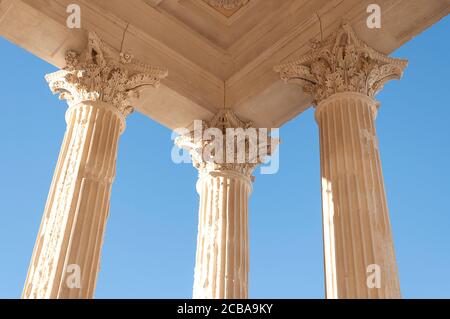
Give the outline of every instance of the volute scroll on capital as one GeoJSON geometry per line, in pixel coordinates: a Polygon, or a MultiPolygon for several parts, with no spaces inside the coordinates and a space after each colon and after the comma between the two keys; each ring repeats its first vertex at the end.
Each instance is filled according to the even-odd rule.
{"type": "Polygon", "coordinates": [[[349,24],[344,23],[329,37],[323,41],[311,40],[311,51],[306,55],[295,61],[276,66],[274,70],[280,74],[281,79],[287,82],[298,83],[306,93],[310,93],[313,98],[313,105],[317,106],[320,102],[337,93],[352,92],[363,94],[372,98],[381,90],[386,82],[393,79],[400,79],[408,63],[406,59],[392,58],[373,49],[359,39],[349,24]]]}
{"type": "Polygon", "coordinates": [[[252,122],[241,121],[231,109],[222,109],[211,120],[202,122],[201,132],[196,132],[195,128],[187,134],[179,136],[174,142],[178,147],[186,150],[190,153],[194,167],[198,169],[200,178],[209,175],[220,174],[218,175],[229,174],[232,176],[241,175],[250,181],[254,180],[253,172],[257,166],[263,163],[266,158],[274,152],[279,143],[279,140],[270,136],[265,132],[258,131],[258,129],[252,127],[252,122]],[[246,135],[242,140],[245,146],[245,160],[240,162],[237,158],[239,140],[235,145],[230,145],[230,140],[225,137],[229,134],[228,129],[239,130],[245,134],[251,132],[248,130],[254,130],[258,136],[257,140],[251,141],[246,135]],[[222,147],[223,152],[221,157],[216,157],[215,148],[210,157],[204,152],[209,148],[217,141],[214,139],[203,138],[203,129],[216,129],[222,133],[223,139],[219,143],[222,147]],[[231,162],[226,154],[227,147],[233,150],[231,162]],[[250,143],[255,143],[257,151],[251,152],[250,143]]]}
{"type": "Polygon", "coordinates": [[[118,52],[102,41],[95,32],[89,32],[87,49],[82,53],[70,50],[66,52],[65,60],[66,66],[62,70],[46,75],[46,79],[53,93],[59,93],[60,99],[64,99],[71,106],[90,101],[102,101],[117,109],[125,117],[134,111],[129,98],[138,98],[140,90],[146,87],[158,87],[161,80],[168,76],[168,70],[143,64],[135,60],[132,54],[122,52],[118,52]]]}

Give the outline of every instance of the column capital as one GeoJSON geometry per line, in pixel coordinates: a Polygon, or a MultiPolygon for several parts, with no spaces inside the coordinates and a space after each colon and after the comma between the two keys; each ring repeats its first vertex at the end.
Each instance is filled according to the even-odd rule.
{"type": "Polygon", "coordinates": [[[386,82],[392,79],[400,79],[407,64],[407,60],[389,57],[373,49],[358,38],[350,25],[344,23],[329,37],[323,41],[311,40],[311,50],[308,54],[295,61],[280,65],[275,67],[275,71],[280,73],[281,79],[287,82],[298,83],[304,91],[312,95],[315,106],[335,93],[354,92],[363,94],[373,98],[383,87],[386,82]]]}
{"type": "Polygon", "coordinates": [[[192,155],[193,166],[199,170],[199,177],[212,174],[228,174],[234,177],[240,176],[250,181],[254,181],[253,173],[254,169],[264,161],[266,157],[272,154],[279,142],[278,139],[270,137],[267,129],[259,129],[252,127],[252,122],[242,121],[231,109],[221,109],[210,121],[196,121],[193,125],[194,128],[186,134],[180,136],[175,140],[175,144],[180,148],[186,149],[192,155]]]}
{"type": "Polygon", "coordinates": [[[71,107],[84,102],[101,101],[113,106],[125,117],[134,111],[129,98],[139,97],[139,91],[145,87],[157,87],[168,74],[167,70],[143,64],[135,60],[131,54],[117,51],[103,42],[95,32],[89,32],[87,49],[82,53],[69,50],[65,57],[66,65],[64,69],[45,76],[52,92],[60,94],[60,99],[66,100],[71,107]]]}

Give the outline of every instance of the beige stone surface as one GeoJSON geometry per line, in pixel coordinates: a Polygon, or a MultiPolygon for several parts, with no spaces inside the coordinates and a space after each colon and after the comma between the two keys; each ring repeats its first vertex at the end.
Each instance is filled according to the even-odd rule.
{"type": "Polygon", "coordinates": [[[252,0],[228,18],[201,0],[127,0],[125,5],[124,0],[81,0],[76,2],[81,6],[83,30],[71,30],[66,27],[66,7],[74,1],[68,0],[3,0],[0,4],[0,34],[15,43],[59,68],[64,67],[64,57],[67,50],[82,50],[86,44],[86,30],[95,31],[109,45],[119,51],[122,44],[142,62],[152,65],[159,65],[170,69],[170,76],[162,85],[159,91],[148,90],[143,92],[135,104],[137,110],[171,129],[187,126],[197,119],[208,120],[219,110],[225,106],[234,110],[241,118],[252,121],[257,127],[279,127],[312,106],[310,98],[293,85],[283,85],[273,69],[274,65],[290,61],[307,53],[310,39],[327,38],[346,19],[362,40],[381,53],[389,54],[449,13],[450,7],[448,0],[377,0],[382,9],[382,29],[367,29],[367,6],[374,2],[370,0],[252,0]],[[155,107],[154,96],[171,107],[155,107]]]}
{"type": "Polygon", "coordinates": [[[23,293],[23,298],[93,298],[100,264],[101,248],[108,215],[112,183],[115,176],[119,137],[125,129],[125,117],[134,110],[128,98],[136,95],[142,86],[157,86],[167,71],[136,63],[129,54],[115,52],[101,41],[95,33],[91,33],[87,50],[81,54],[71,51],[66,54],[66,68],[46,76],[52,91],[60,94],[60,98],[67,100],[69,108],[66,114],[67,127],[44,214],[36,242],[23,293]],[[72,276],[79,276],[79,281],[72,276]]]}
{"type": "Polygon", "coordinates": [[[379,104],[372,97],[381,90],[387,81],[400,78],[407,64],[406,60],[390,58],[376,51],[360,40],[348,24],[343,24],[335,33],[324,41],[313,43],[311,52],[298,60],[276,67],[285,81],[298,84],[304,91],[311,94],[316,110],[316,117],[320,133],[324,252],[325,262],[326,294],[327,298],[401,298],[400,289],[381,165],[375,122],[379,104]],[[379,283],[374,286],[371,280],[371,268],[378,269],[379,283]]]}
{"type": "Polygon", "coordinates": [[[195,299],[241,299],[248,297],[249,250],[248,229],[248,202],[252,187],[250,179],[242,173],[233,171],[212,171],[202,175],[197,183],[197,187],[200,197],[199,220],[196,263],[195,270],[193,295],[195,299]]]}
{"type": "Polygon", "coordinates": [[[322,194],[323,200],[323,216],[326,292],[327,298],[401,298],[400,288],[385,192],[377,137],[375,127],[377,101],[358,93],[339,93],[320,103],[317,118],[320,130],[322,194]],[[374,289],[368,285],[370,265],[380,266],[380,289],[374,289]]]}
{"type": "MultiPolygon", "coordinates": [[[[386,81],[401,77],[407,61],[386,56],[450,12],[449,0],[378,0],[382,13],[382,29],[367,28],[367,8],[370,0],[80,0],[82,29],[68,29],[67,24],[67,8],[72,0],[1,0],[0,5],[0,35],[62,70],[46,76],[52,90],[68,102],[67,128],[32,258],[23,294],[23,298],[93,298],[100,261],[102,239],[105,230],[120,133],[124,132],[126,116],[135,109],[168,128],[192,127],[193,121],[200,120],[223,131],[227,128],[278,128],[313,105],[320,131],[321,165],[326,289],[327,298],[394,298],[401,297],[375,126],[378,105],[374,98],[386,81]],[[79,265],[81,272],[81,289],[68,289],[67,278],[70,265],[79,265]],[[367,285],[368,269],[372,264],[381,268],[381,287],[373,289],[367,285]]],[[[218,163],[213,160],[202,161],[202,152],[208,143],[196,143],[188,133],[177,140],[178,145],[189,150],[199,174],[197,189],[200,196],[198,237],[194,284],[194,298],[248,298],[248,203],[253,181],[252,172],[259,163],[218,163]]]]}
{"type": "MultiPolygon", "coordinates": [[[[224,156],[227,152],[227,135],[232,134],[226,129],[245,129],[250,127],[251,123],[242,121],[230,110],[225,109],[218,112],[211,120],[204,123],[204,127],[215,129],[222,133],[222,143],[224,158],[219,158],[216,150],[210,158],[206,152],[214,140],[205,139],[205,133],[199,140],[195,136],[195,130],[178,138],[176,144],[190,152],[194,166],[199,170],[199,177],[196,188],[200,196],[197,248],[194,282],[193,297],[197,299],[244,299],[248,297],[249,250],[248,225],[248,201],[252,191],[253,171],[264,159],[266,155],[270,155],[278,144],[277,140],[268,137],[267,141],[257,140],[256,148],[265,150],[255,158],[251,155],[250,146],[244,150],[245,157],[242,161],[238,160],[238,147],[236,143],[232,145],[231,159],[224,156]]],[[[249,144],[250,138],[245,137],[245,142],[249,144]]]]}
{"type": "Polygon", "coordinates": [[[50,192],[23,294],[23,298],[84,298],[93,297],[100,259],[103,236],[108,215],[112,181],[115,175],[115,165],[119,136],[121,132],[124,118],[117,110],[102,102],[75,105],[67,111],[68,125],[50,192]],[[67,283],[68,265],[79,265],[81,272],[81,289],[70,289],[67,283]]]}

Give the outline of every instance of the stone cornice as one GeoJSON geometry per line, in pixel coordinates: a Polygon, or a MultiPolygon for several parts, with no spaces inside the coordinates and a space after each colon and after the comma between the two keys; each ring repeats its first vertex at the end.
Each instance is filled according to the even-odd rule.
{"type": "Polygon", "coordinates": [[[66,100],[70,106],[89,101],[101,101],[109,104],[114,107],[125,116],[131,113],[133,109],[130,102],[130,98],[139,96],[140,90],[146,87],[157,87],[168,74],[167,70],[146,65],[135,60],[131,54],[122,52],[118,53],[102,41],[95,32],[89,32],[88,46],[84,53],[80,54],[74,51],[68,51],[65,58],[67,66],[62,70],[46,75],[46,79],[53,93],[60,93],[60,99],[66,100]]]}
{"type": "Polygon", "coordinates": [[[373,49],[359,39],[349,25],[345,23],[324,42],[312,41],[312,49],[310,53],[293,62],[288,63],[275,67],[275,71],[279,72],[282,80],[299,84],[305,92],[312,94],[314,105],[336,93],[347,92],[355,92],[374,97],[383,87],[388,80],[401,78],[404,69],[407,65],[407,60],[389,57],[373,49]]]}
{"type": "Polygon", "coordinates": [[[228,10],[235,10],[245,5],[250,1],[248,0],[203,0],[210,5],[218,8],[222,8],[228,10]]]}
{"type": "Polygon", "coordinates": [[[237,161],[237,151],[235,143],[234,162],[224,162],[228,140],[226,139],[227,129],[235,129],[236,131],[247,132],[253,129],[255,133],[259,131],[252,127],[252,123],[243,121],[230,109],[222,109],[209,121],[204,121],[200,132],[195,129],[188,134],[180,136],[175,140],[175,144],[180,148],[188,150],[192,158],[193,166],[199,170],[200,177],[215,172],[228,172],[241,174],[253,181],[253,170],[264,161],[266,156],[270,156],[275,150],[279,143],[278,139],[272,138],[267,134],[264,139],[260,139],[261,136],[258,132],[258,140],[255,142],[258,150],[256,154],[250,154],[250,141],[247,135],[244,137],[245,149],[245,161],[241,162],[237,161]],[[217,161],[215,157],[210,158],[206,158],[204,152],[206,148],[210,148],[212,143],[214,143],[214,139],[204,139],[203,132],[206,129],[218,129],[223,135],[223,140],[219,142],[223,147],[223,157],[221,161],[217,161]]]}

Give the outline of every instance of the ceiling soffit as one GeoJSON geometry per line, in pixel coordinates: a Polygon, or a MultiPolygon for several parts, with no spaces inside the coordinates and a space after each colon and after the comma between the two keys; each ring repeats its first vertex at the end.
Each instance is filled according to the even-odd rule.
{"type": "MultiPolygon", "coordinates": [[[[276,65],[295,59],[307,53],[309,40],[328,36],[344,19],[350,23],[360,38],[382,53],[388,54],[439,20],[450,12],[449,0],[377,0],[383,10],[383,27],[379,30],[369,30],[366,24],[367,14],[366,9],[371,0],[250,0],[229,18],[222,14],[204,0],[127,0],[126,6],[123,0],[77,0],[82,9],[84,28],[97,32],[108,44],[119,50],[122,46],[134,54],[136,58],[146,63],[168,67],[170,74],[158,90],[151,90],[143,95],[136,107],[139,111],[168,127],[174,128],[186,125],[195,119],[206,119],[213,115],[218,108],[229,107],[242,117],[251,120],[257,125],[263,127],[278,127],[310,106],[309,97],[294,85],[284,85],[272,68],[276,65]]],[[[55,66],[63,66],[66,49],[82,49],[86,41],[83,31],[78,32],[67,28],[67,7],[72,0],[52,0],[50,7],[48,0],[1,0],[0,5],[0,34],[55,66]]]]}
{"type": "Polygon", "coordinates": [[[235,14],[240,9],[247,4],[248,4],[249,0],[202,0],[217,11],[222,14],[226,17],[228,18],[235,14]]]}
{"type": "MultiPolygon", "coordinates": [[[[195,34],[206,39],[214,46],[216,46],[223,50],[227,50],[240,39],[244,37],[247,33],[260,24],[262,19],[276,14],[280,6],[280,0],[172,0],[141,0],[145,3],[149,4],[160,12],[177,21],[195,34]]],[[[297,0],[283,0],[283,3],[290,3],[297,0]]],[[[311,1],[309,0],[299,0],[302,1],[311,1]]]]}

